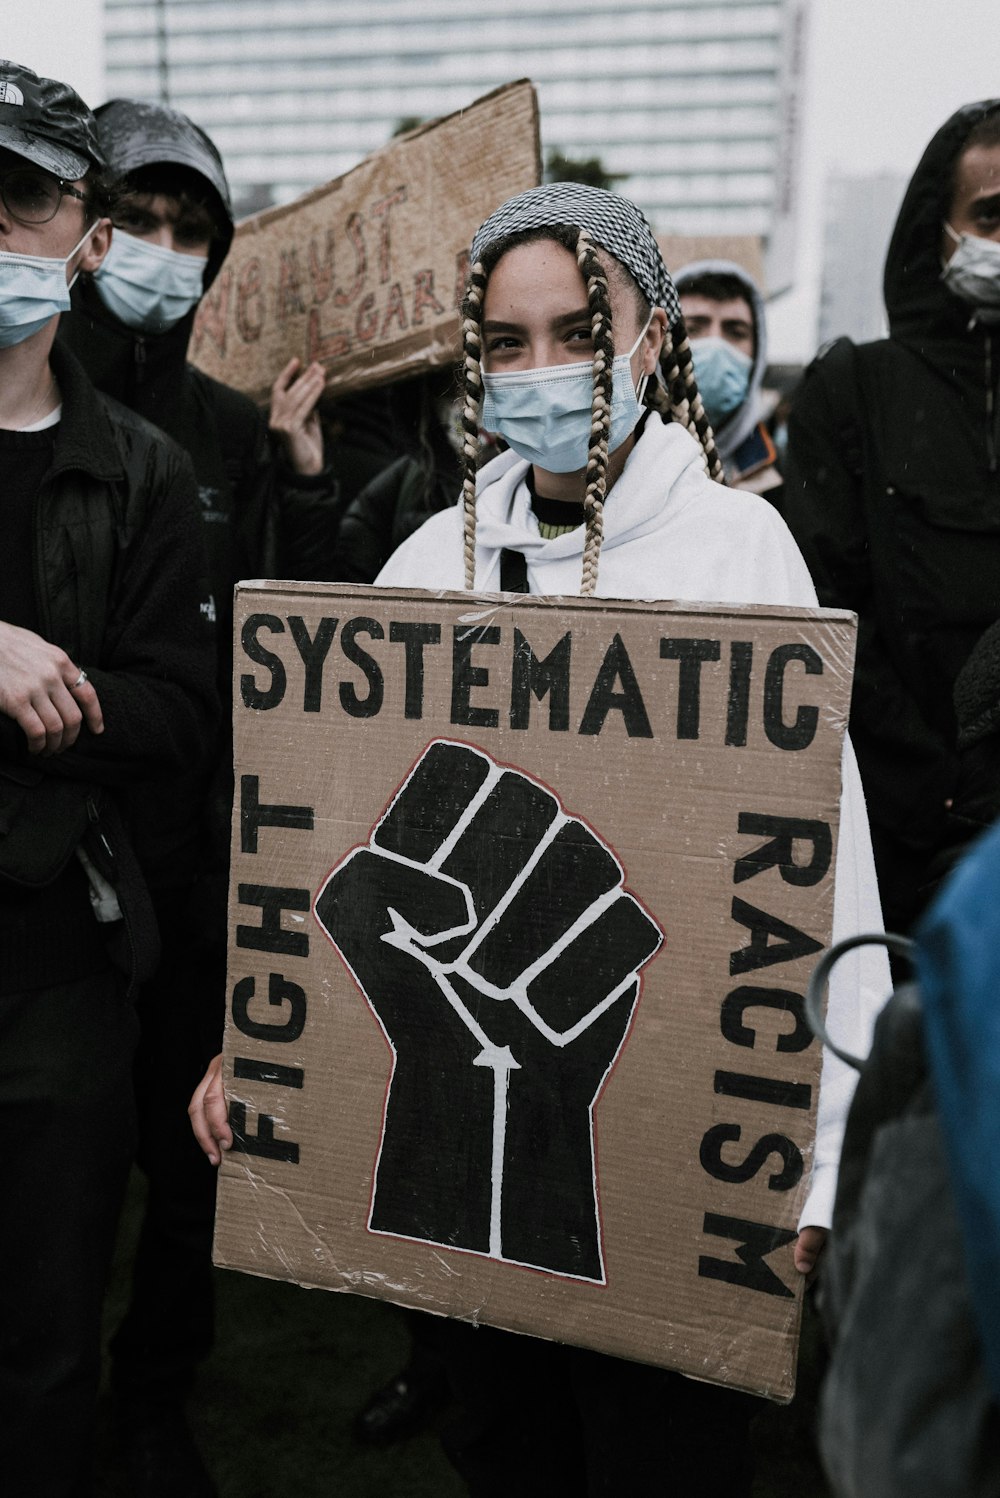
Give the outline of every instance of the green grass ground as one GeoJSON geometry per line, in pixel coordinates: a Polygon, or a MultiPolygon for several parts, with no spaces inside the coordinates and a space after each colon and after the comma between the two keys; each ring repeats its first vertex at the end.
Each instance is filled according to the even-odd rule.
{"type": "MultiPolygon", "coordinates": [[[[216,1271],[218,1310],[216,1346],[204,1367],[191,1408],[191,1423],[223,1498],[463,1498],[466,1489],[445,1460],[432,1430],[381,1452],[360,1447],[351,1440],[350,1420],[369,1392],[391,1377],[405,1362],[407,1343],[402,1324],[385,1305],[362,1297],[317,1291],[222,1270],[216,1271]]],[[[817,1326],[807,1317],[798,1395],[789,1407],[766,1406],[755,1427],[758,1471],[753,1498],[830,1498],[816,1461],[811,1432],[821,1353],[817,1326]]],[[[129,1261],[143,1196],[134,1181],[126,1207],[108,1302],[107,1324],[112,1329],[124,1309],[129,1261]]],[[[107,1394],[101,1401],[98,1436],[98,1493],[101,1498],[129,1498],[129,1487],[113,1441],[107,1394]]]]}

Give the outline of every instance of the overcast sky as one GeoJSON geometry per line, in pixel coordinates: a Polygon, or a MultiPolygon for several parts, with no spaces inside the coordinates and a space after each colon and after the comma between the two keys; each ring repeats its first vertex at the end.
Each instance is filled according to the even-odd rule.
{"type": "MultiPolygon", "coordinates": [[[[801,184],[801,215],[797,289],[773,305],[770,318],[772,358],[808,357],[812,350],[819,273],[824,184],[830,169],[866,174],[887,170],[908,176],[935,128],[962,103],[1000,93],[1000,0],[811,0],[801,184]]],[[[2,0],[4,13],[0,36],[0,50],[42,73],[70,81],[91,104],[100,102],[104,94],[100,50],[102,0],[2,0]]]]}

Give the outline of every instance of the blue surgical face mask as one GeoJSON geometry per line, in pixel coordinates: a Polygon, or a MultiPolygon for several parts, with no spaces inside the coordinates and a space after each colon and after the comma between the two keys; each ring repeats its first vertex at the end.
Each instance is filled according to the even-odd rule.
{"type": "Polygon", "coordinates": [[[88,229],[66,257],[43,257],[4,251],[0,253],[0,348],[12,347],[26,340],[48,324],[54,316],[70,309],[69,290],[76,278],[67,283],[66,267],[96,227],[96,221],[88,229]]]}
{"type": "Polygon", "coordinates": [[[200,300],[204,292],[204,273],[208,257],[181,253],[144,240],[115,229],[109,253],[93,277],[100,296],[109,310],[131,330],[149,333],[162,333],[177,324],[200,300]]]}
{"type": "Polygon", "coordinates": [[[691,338],[690,344],[696,380],[708,418],[713,428],[719,428],[747,397],[754,362],[748,355],[725,339],[717,336],[691,338]]]}
{"type": "MultiPolygon", "coordinates": [[[[590,361],[504,373],[483,373],[485,395],[482,420],[485,430],[499,434],[520,457],[546,471],[556,473],[574,472],[586,467],[590,443],[593,390],[593,365],[590,361]]],[[[652,314],[629,352],[615,357],[612,367],[612,399],[608,450],[612,453],[630,436],[642,414],[641,398],[648,378],[643,374],[637,387],[633,385],[630,360],[639,347],[652,320],[652,314]]]]}

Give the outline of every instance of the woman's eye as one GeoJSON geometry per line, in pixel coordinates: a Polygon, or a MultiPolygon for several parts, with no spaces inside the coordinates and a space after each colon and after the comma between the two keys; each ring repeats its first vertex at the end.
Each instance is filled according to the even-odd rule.
{"type": "Polygon", "coordinates": [[[487,348],[490,353],[519,348],[519,344],[517,339],[510,335],[498,336],[488,341],[487,348]]]}
{"type": "Polygon", "coordinates": [[[568,341],[573,342],[582,342],[591,343],[592,339],[592,334],[589,326],[584,326],[572,330],[568,336],[568,341]]]}

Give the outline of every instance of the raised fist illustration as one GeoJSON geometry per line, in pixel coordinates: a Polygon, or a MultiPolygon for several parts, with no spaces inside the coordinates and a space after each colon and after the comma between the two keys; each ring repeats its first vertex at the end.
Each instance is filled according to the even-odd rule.
{"type": "Polygon", "coordinates": [[[540,782],[464,744],[436,740],[417,762],[364,846],[350,852],[328,877],[315,902],[316,917],[342,955],[391,1045],[394,1056],[369,1223],[373,1231],[429,1241],[588,1280],[604,1281],[593,1132],[593,1105],[626,1037],[639,991],[639,972],[661,945],[662,932],[623,885],[624,871],[611,850],[540,782]]]}

